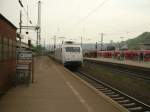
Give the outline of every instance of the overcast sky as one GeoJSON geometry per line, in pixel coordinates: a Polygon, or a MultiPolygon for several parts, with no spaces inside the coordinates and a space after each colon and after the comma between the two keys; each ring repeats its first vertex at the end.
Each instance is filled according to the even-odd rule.
{"type": "MultiPolygon", "coordinates": [[[[42,39],[46,39],[47,45],[52,39],[53,35],[57,35],[58,37],[62,36],[66,37],[66,40],[73,39],[79,42],[82,35],[84,42],[93,42],[100,41],[100,33],[104,32],[104,42],[108,42],[111,40],[116,41],[120,41],[120,37],[124,37],[131,38],[135,37],[145,31],[150,31],[150,0],[42,0],[42,39]],[[105,3],[102,5],[100,4],[105,3]]],[[[14,24],[18,27],[19,19],[19,10],[21,9],[19,5],[18,0],[0,0],[0,12],[10,20],[14,24]]],[[[22,0],[25,7],[29,4],[29,15],[35,26],[37,23],[37,4],[38,0],[22,0]]],[[[32,31],[29,35],[29,38],[36,40],[36,33],[32,31]]],[[[24,17],[24,21],[22,22],[26,25],[25,13],[23,13],[24,17]]]]}

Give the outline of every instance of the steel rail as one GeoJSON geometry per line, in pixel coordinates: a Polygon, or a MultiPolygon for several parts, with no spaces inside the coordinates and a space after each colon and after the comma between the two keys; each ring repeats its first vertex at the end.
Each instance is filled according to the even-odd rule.
{"type": "Polygon", "coordinates": [[[121,105],[127,109],[128,109],[129,112],[150,112],[150,106],[130,96],[124,93],[108,84],[105,83],[97,79],[91,75],[83,72],[84,71],[77,71],[76,73],[79,77],[83,79],[89,83],[97,89],[103,93],[108,96],[112,99],[117,102],[121,105]]]}

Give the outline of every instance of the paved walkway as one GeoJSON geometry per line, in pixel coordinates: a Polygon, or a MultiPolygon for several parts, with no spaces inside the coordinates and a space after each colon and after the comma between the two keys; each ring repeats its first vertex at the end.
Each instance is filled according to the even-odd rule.
{"type": "Polygon", "coordinates": [[[15,88],[10,89],[0,100],[0,112],[121,112],[121,108],[117,105],[112,104],[103,97],[99,96],[96,92],[89,87],[85,85],[82,81],[76,78],[70,73],[64,69],[61,65],[57,64],[47,57],[40,57],[36,59],[35,70],[35,83],[31,84],[28,88],[24,85],[20,86],[18,86],[15,88]]]}

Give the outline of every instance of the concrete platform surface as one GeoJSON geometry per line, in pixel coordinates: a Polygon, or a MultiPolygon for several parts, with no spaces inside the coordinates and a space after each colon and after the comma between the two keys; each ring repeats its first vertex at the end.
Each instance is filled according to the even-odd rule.
{"type": "Polygon", "coordinates": [[[120,112],[122,111],[120,107],[116,105],[117,106],[115,106],[97,93],[93,91],[90,87],[86,86],[82,81],[76,78],[70,73],[67,71],[60,65],[56,63],[47,57],[38,57],[37,59],[36,57],[35,70],[35,83],[31,84],[28,88],[24,85],[20,86],[18,86],[9,90],[0,100],[0,112],[120,112]]]}

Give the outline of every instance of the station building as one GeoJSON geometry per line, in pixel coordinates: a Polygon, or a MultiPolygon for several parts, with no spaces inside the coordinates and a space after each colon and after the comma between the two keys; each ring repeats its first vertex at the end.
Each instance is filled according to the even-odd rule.
{"type": "Polygon", "coordinates": [[[15,26],[5,17],[0,13],[0,94],[7,90],[11,85],[14,77],[16,73],[16,30],[17,30],[16,26],[15,26]]]}

